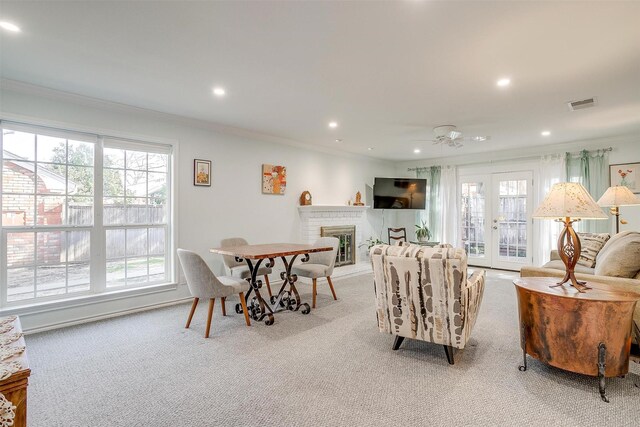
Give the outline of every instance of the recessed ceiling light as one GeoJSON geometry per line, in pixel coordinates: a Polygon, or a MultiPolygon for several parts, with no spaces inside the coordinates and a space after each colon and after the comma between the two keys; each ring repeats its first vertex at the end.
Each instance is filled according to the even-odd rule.
{"type": "Polygon", "coordinates": [[[336,121],[332,121],[328,123],[328,126],[331,128],[336,128],[338,127],[338,123],[336,121]]]}
{"type": "Polygon", "coordinates": [[[546,130],[544,131],[542,131],[541,134],[543,136],[548,136],[552,133],[550,131],[546,130]]]}
{"type": "Polygon", "coordinates": [[[225,95],[226,93],[225,89],[221,87],[215,87],[213,90],[214,95],[221,97],[225,95]]]}
{"type": "Polygon", "coordinates": [[[496,83],[498,87],[505,87],[510,85],[511,81],[509,78],[501,78],[496,83]]]}
{"type": "Polygon", "coordinates": [[[19,32],[21,31],[19,27],[16,25],[12,23],[5,21],[0,21],[0,27],[8,31],[13,32],[19,32]]]}
{"type": "Polygon", "coordinates": [[[341,143],[344,141],[341,139],[335,139],[335,142],[337,143],[341,143]]]}
{"type": "Polygon", "coordinates": [[[422,151],[419,149],[415,149],[412,151],[416,154],[418,154],[422,151]]]}
{"type": "Polygon", "coordinates": [[[368,151],[372,151],[373,149],[373,147],[368,147],[367,149],[368,151]]]}

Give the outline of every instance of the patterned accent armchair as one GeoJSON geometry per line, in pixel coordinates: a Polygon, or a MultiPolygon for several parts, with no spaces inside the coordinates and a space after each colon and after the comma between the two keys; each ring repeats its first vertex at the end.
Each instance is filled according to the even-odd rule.
{"type": "Polygon", "coordinates": [[[430,248],[413,245],[394,246],[378,245],[371,248],[370,252],[373,268],[379,330],[396,336],[392,349],[397,350],[405,338],[417,339],[443,345],[449,364],[454,364],[454,349],[464,349],[476,320],[484,292],[485,274],[484,270],[477,270],[471,277],[467,279],[467,256],[463,249],[446,245],[430,248]]]}

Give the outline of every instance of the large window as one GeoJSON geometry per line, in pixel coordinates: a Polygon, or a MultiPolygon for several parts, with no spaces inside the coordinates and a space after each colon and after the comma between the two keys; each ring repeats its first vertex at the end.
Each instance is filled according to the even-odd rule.
{"type": "Polygon", "coordinates": [[[7,123],[3,123],[0,143],[2,163],[1,198],[1,251],[0,262],[1,306],[18,305],[95,293],[122,288],[138,287],[170,281],[170,180],[171,146],[126,141],[92,135],[7,123]]]}

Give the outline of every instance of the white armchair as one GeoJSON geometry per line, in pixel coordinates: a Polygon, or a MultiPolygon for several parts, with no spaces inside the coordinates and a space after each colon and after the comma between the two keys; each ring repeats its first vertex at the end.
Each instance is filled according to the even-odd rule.
{"type": "Polygon", "coordinates": [[[454,364],[454,349],[463,349],[469,338],[478,314],[484,290],[485,274],[484,270],[476,270],[471,277],[467,279],[467,256],[463,249],[444,245],[432,249],[415,245],[399,246],[378,245],[371,248],[370,253],[373,266],[378,325],[380,331],[394,335],[395,339],[392,349],[397,350],[405,338],[417,339],[443,345],[449,363],[454,364]]]}

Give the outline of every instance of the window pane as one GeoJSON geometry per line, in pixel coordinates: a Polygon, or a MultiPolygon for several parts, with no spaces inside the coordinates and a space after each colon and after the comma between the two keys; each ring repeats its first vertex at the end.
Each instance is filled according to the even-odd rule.
{"type": "Polygon", "coordinates": [[[106,255],[107,259],[120,258],[125,257],[125,230],[121,229],[117,229],[113,230],[106,230],[106,255]]]}
{"type": "Polygon", "coordinates": [[[159,255],[164,254],[165,250],[165,228],[149,228],[149,253],[153,255],[159,255]]]}
{"type": "Polygon", "coordinates": [[[109,148],[105,147],[103,151],[104,153],[104,167],[117,168],[124,168],[125,151],[120,149],[109,148]]]}
{"type": "Polygon", "coordinates": [[[10,302],[26,299],[33,298],[35,290],[35,266],[25,268],[7,269],[7,300],[10,302]]]}
{"type": "Polygon", "coordinates": [[[148,170],[158,172],[167,172],[168,162],[168,155],[164,154],[148,153],[148,170]]]}
{"type": "Polygon", "coordinates": [[[93,224],[93,197],[71,196],[67,199],[68,207],[68,225],[89,225],[93,224]]]}
{"type": "Polygon", "coordinates": [[[127,285],[136,284],[140,284],[144,283],[148,281],[148,265],[147,258],[128,258],[127,261],[127,285]]]}
{"type": "Polygon", "coordinates": [[[62,231],[54,231],[50,232],[37,232],[37,264],[40,265],[55,264],[66,263],[66,233],[62,231]]]}
{"type": "Polygon", "coordinates": [[[34,246],[35,233],[31,232],[22,232],[18,233],[7,233],[7,267],[11,268],[16,267],[20,267],[34,264],[35,260],[35,244],[34,246]]]}
{"type": "Polygon", "coordinates": [[[94,176],[92,167],[74,166],[68,166],[68,194],[87,195],[93,195],[93,188],[94,176]]]}
{"type": "Polygon", "coordinates": [[[104,169],[103,174],[104,183],[103,184],[103,188],[104,196],[125,196],[124,184],[125,180],[124,177],[125,175],[123,170],[111,169],[104,169]]]}
{"type": "Polygon", "coordinates": [[[149,207],[149,223],[153,224],[157,224],[166,223],[167,219],[166,218],[166,200],[160,199],[153,199],[149,201],[151,204],[149,207]]]}
{"type": "Polygon", "coordinates": [[[148,219],[147,198],[127,198],[127,216],[126,221],[130,224],[143,224],[148,223],[148,219]]]}
{"type": "Polygon", "coordinates": [[[65,194],[66,190],[66,166],[56,164],[38,163],[37,174],[37,193],[42,194],[65,194]]]}
{"type": "Polygon", "coordinates": [[[69,262],[86,261],[90,261],[90,231],[71,231],[67,233],[67,254],[69,262]]]}
{"type": "Polygon", "coordinates": [[[103,208],[103,219],[105,225],[125,224],[125,198],[105,198],[103,208]]]}
{"type": "Polygon", "coordinates": [[[126,150],[126,169],[131,170],[147,170],[147,152],[130,151],[126,150]]]}
{"type": "Polygon", "coordinates": [[[65,217],[65,208],[66,196],[55,195],[53,196],[37,196],[37,225],[60,225],[64,223],[65,217]]]}
{"type": "Polygon", "coordinates": [[[124,259],[119,261],[111,261],[107,262],[106,268],[107,272],[107,287],[116,287],[125,285],[125,263],[124,259]]]}
{"type": "Polygon", "coordinates": [[[28,162],[8,160],[3,161],[3,175],[2,179],[3,186],[2,191],[5,193],[14,193],[33,194],[35,191],[35,164],[28,162]]]}
{"type": "Polygon", "coordinates": [[[167,174],[163,173],[148,173],[148,191],[147,195],[151,198],[166,198],[167,188],[166,189],[167,179],[167,174]]]}
{"type": "Polygon", "coordinates": [[[147,194],[147,173],[140,171],[136,171],[126,170],[126,190],[127,196],[145,197],[147,194]]]}
{"type": "Polygon", "coordinates": [[[147,236],[147,228],[142,228],[140,229],[130,229],[126,230],[126,253],[127,257],[132,257],[136,256],[145,255],[148,253],[147,236]]]}
{"type": "Polygon", "coordinates": [[[2,195],[2,226],[32,226],[34,223],[34,206],[35,198],[31,195],[2,195]]]}
{"type": "Polygon", "coordinates": [[[60,265],[37,267],[36,289],[37,287],[36,297],[64,294],[66,293],[66,267],[65,263],[60,265]]]}
{"type": "Polygon", "coordinates": [[[74,263],[68,265],[68,292],[78,292],[82,291],[89,290],[90,278],[90,263],[80,263],[76,264],[74,263]]]}
{"type": "Polygon", "coordinates": [[[68,140],[68,163],[74,165],[78,165],[89,166],[93,167],[94,163],[94,144],[80,141],[68,140]]]}
{"type": "Polygon", "coordinates": [[[17,157],[26,160],[35,160],[35,134],[3,129],[3,158],[13,158],[17,157]]]}
{"type": "Polygon", "coordinates": [[[165,257],[150,257],[149,260],[149,282],[161,282],[166,280],[165,269],[165,257]]]}
{"type": "Polygon", "coordinates": [[[49,162],[62,164],[66,163],[66,154],[67,150],[66,143],[66,139],[39,135],[37,137],[37,160],[40,162],[49,162]]]}

